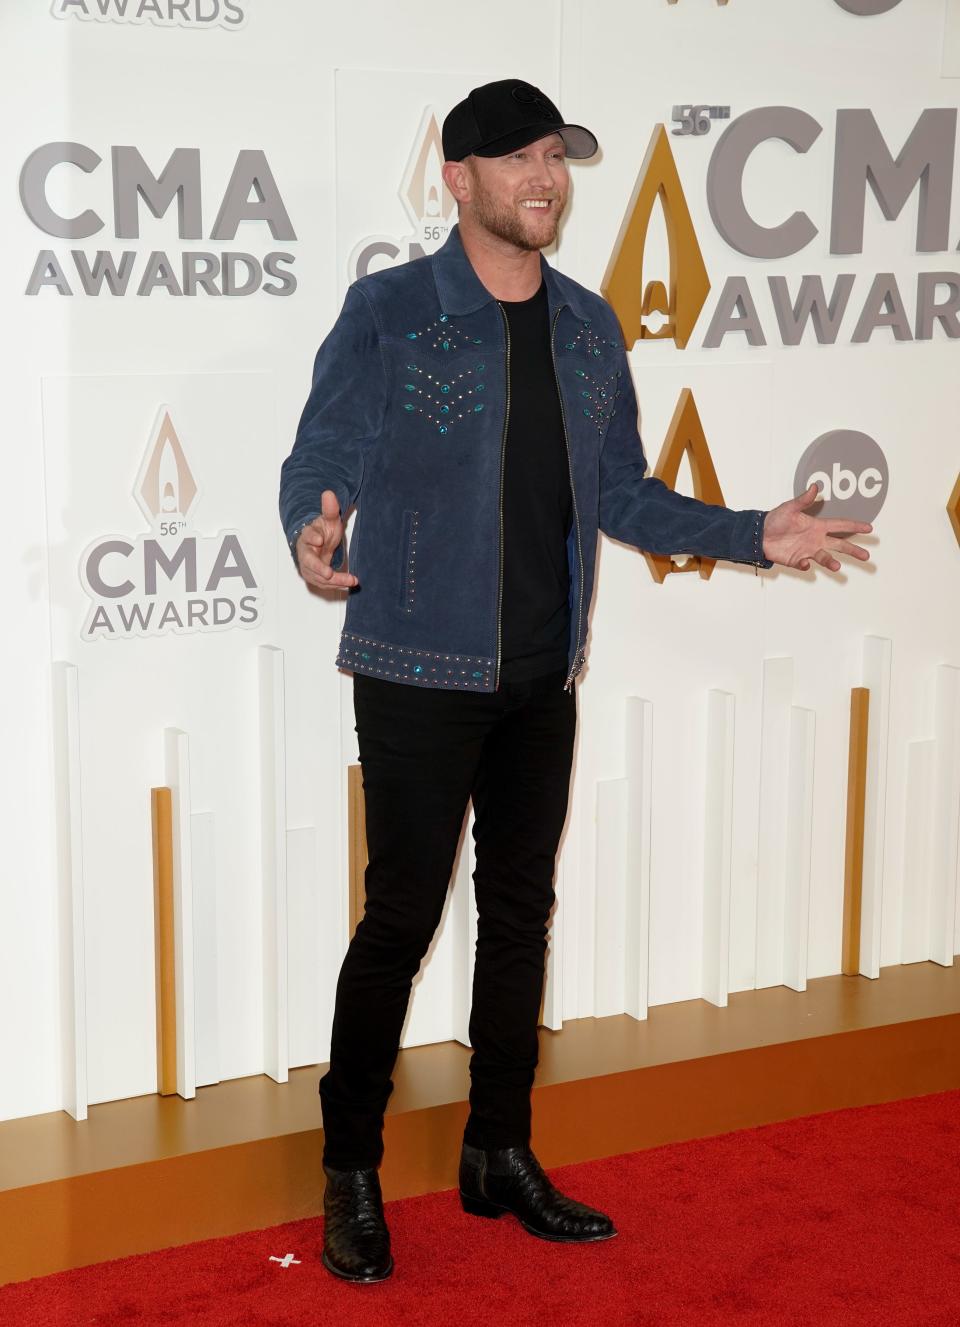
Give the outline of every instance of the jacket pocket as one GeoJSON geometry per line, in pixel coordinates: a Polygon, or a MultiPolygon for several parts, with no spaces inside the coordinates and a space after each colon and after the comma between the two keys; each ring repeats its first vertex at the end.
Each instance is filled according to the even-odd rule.
{"type": "Polygon", "coordinates": [[[414,611],[417,572],[416,561],[418,531],[420,516],[419,511],[405,510],[402,514],[401,555],[400,606],[410,613],[414,611]]]}

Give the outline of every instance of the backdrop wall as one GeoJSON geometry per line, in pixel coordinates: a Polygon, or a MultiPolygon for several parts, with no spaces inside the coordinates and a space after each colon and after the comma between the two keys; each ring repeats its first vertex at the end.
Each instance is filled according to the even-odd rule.
{"type": "MultiPolygon", "coordinates": [[[[192,870],[188,992],[196,1084],[325,1060],[335,979],[347,935],[347,767],[356,757],[349,678],[333,668],[343,605],[309,593],[294,573],[276,515],[277,475],[308,391],[313,357],[354,275],[438,246],[453,218],[432,148],[437,120],[474,84],[513,73],[534,82],[600,137],[602,155],[573,169],[573,199],[553,263],[597,290],[617,253],[642,251],[642,276],[614,301],[622,321],[647,328],[630,351],[651,467],[688,387],[728,505],[771,507],[822,468],[841,510],[877,506],[872,564],[833,577],[718,565],[710,577],[675,573],[658,585],[641,553],[602,538],[588,664],[578,684],[581,725],[549,963],[546,1022],[656,1006],[840,971],[850,687],[872,687],[861,970],[929,958],[948,963],[960,948],[957,887],[960,625],[952,609],[960,552],[946,509],[960,466],[954,435],[959,292],[955,129],[960,96],[960,4],[955,0],[729,0],[500,3],[431,12],[367,0],[345,7],[288,0],[191,3],[17,0],[0,11],[0,117],[5,515],[0,528],[8,588],[0,703],[3,870],[0,891],[0,1119],[156,1090],[150,790],[179,771],[183,840],[192,870]],[[664,191],[647,227],[630,212],[637,179],[664,191]],[[793,307],[820,284],[824,301],[813,319],[793,307]],[[809,463],[800,461],[813,441],[840,430],[809,463]],[[700,263],[710,285],[704,299],[690,293],[700,263]],[[657,125],[667,146],[646,157],[657,125]],[[799,244],[781,230],[799,215],[799,244]]],[[[404,1044],[464,1037],[473,920],[466,843],[442,929],[416,988],[404,1044]]]]}

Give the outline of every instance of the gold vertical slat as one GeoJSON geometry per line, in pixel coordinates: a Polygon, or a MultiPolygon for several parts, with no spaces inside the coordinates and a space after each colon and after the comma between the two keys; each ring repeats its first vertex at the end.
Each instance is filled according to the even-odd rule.
{"type": "Polygon", "coordinates": [[[154,885],[156,1002],[157,1073],[158,1091],[160,1095],[176,1094],[176,996],[174,930],[172,794],[170,787],[158,787],[151,790],[154,885]]]}
{"type": "Polygon", "coordinates": [[[861,926],[867,756],[870,693],[868,688],[859,687],[851,689],[845,863],[842,951],[842,973],[850,975],[858,975],[860,967],[860,936],[861,926]]]}
{"type": "Polygon", "coordinates": [[[364,885],[365,871],[368,861],[368,854],[365,827],[365,814],[361,764],[348,766],[349,869],[349,933],[351,937],[363,914],[365,898],[364,885]]]}

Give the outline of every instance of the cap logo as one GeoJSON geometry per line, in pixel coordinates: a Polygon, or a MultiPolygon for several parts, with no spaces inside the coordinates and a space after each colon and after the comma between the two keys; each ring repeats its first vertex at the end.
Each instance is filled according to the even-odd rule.
{"type": "Polygon", "coordinates": [[[544,97],[538,90],[528,86],[518,85],[511,90],[512,97],[518,102],[525,105],[536,105],[552,116],[552,112],[544,97]]]}

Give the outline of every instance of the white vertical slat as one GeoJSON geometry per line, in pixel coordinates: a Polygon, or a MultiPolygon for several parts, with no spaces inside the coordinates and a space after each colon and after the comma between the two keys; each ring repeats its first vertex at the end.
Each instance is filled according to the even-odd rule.
{"type": "Polygon", "coordinates": [[[596,917],[598,886],[596,875],[596,797],[589,812],[594,832],[593,860],[588,869],[584,869],[588,864],[589,834],[580,845],[576,944],[578,949],[576,965],[578,988],[578,1008],[577,1017],[589,1017],[595,1015],[595,971],[596,917]]]}
{"type": "Polygon", "coordinates": [[[194,932],[195,1043],[196,1087],[220,1082],[219,1037],[217,886],[214,815],[210,812],[191,814],[192,875],[194,932]]]}
{"type": "Polygon", "coordinates": [[[79,709],[78,669],[68,662],[55,662],[52,669],[53,703],[54,768],[57,829],[61,1107],[77,1121],[87,1119],[87,1058],[85,992],[85,942],[83,888],[83,847],[80,790],[79,709]]]}
{"type": "Polygon", "coordinates": [[[901,937],[901,963],[928,961],[930,957],[930,882],[935,769],[937,753],[937,739],[924,739],[907,742],[906,794],[905,808],[901,937]]]}
{"type": "Polygon", "coordinates": [[[653,706],[649,700],[629,696],[626,701],[627,853],[626,899],[624,923],[625,935],[625,1012],[639,1021],[648,1017],[649,968],[650,881],[651,867],[653,766],[653,706]]]}
{"type": "Polygon", "coordinates": [[[555,890],[557,900],[552,913],[548,934],[548,946],[545,965],[543,1009],[543,1023],[549,1030],[558,1031],[562,1028],[564,931],[563,898],[563,865],[559,860],[556,865],[555,890]]]}
{"type": "Polygon", "coordinates": [[[174,939],[175,969],[177,1054],[177,1093],[187,1099],[195,1097],[196,1075],[193,887],[192,881],[191,804],[189,754],[189,740],[186,732],[168,727],[164,732],[165,748],[166,782],[172,793],[174,939]]]}
{"type": "Polygon", "coordinates": [[[929,958],[944,966],[953,965],[958,863],[958,830],[960,826],[960,668],[941,664],[936,671],[935,696],[935,728],[937,747],[933,790],[934,808],[929,919],[929,958]]]}
{"type": "Polygon", "coordinates": [[[884,864],[884,838],[886,823],[886,800],[891,679],[892,641],[881,637],[867,636],[863,642],[863,683],[870,691],[864,832],[860,950],[860,974],[872,978],[879,978],[884,864]]]}
{"type": "Polygon", "coordinates": [[[258,651],[261,782],[261,858],[263,885],[263,1024],[264,1072],[279,1083],[287,1082],[289,1062],[287,940],[288,935],[287,902],[284,670],[283,651],[271,646],[259,646],[258,651]]]}
{"type": "Polygon", "coordinates": [[[563,1004],[562,1013],[564,1018],[571,1019],[579,1016],[579,890],[582,873],[576,869],[580,842],[579,823],[579,795],[575,792],[572,804],[574,809],[569,820],[559,855],[559,871],[563,886],[561,904],[565,937],[560,957],[563,969],[561,991],[563,1004]]]}
{"type": "Polygon", "coordinates": [[[805,991],[807,982],[807,957],[808,953],[815,738],[815,712],[798,707],[791,707],[787,792],[786,857],[784,927],[782,937],[782,983],[797,991],[805,991]]]}
{"type": "Polygon", "coordinates": [[[473,872],[475,863],[472,830],[473,816],[471,811],[456,862],[451,889],[447,925],[452,928],[454,941],[454,956],[451,977],[451,1008],[453,1039],[466,1046],[470,1045],[468,1032],[471,1003],[477,929],[473,882],[473,872]]]}
{"type": "Polygon", "coordinates": [[[626,778],[597,782],[597,838],[596,861],[597,893],[594,964],[594,1017],[603,1017],[622,1013],[625,1005],[625,919],[627,889],[627,839],[628,783],[626,778]]]}
{"type": "Polygon", "coordinates": [[[707,695],[707,718],[703,885],[702,998],[724,1008],[728,1003],[729,970],[730,917],[735,698],[732,694],[711,688],[707,695]]]}
{"type": "Polygon", "coordinates": [[[764,659],[762,669],[762,697],[758,863],[755,985],[758,989],[783,983],[784,934],[786,899],[788,799],[788,774],[790,762],[791,709],[794,665],[792,657],[764,659]]]}
{"type": "Polygon", "coordinates": [[[316,1064],[322,1060],[323,1031],[321,1020],[322,935],[321,930],[320,883],[317,856],[317,835],[314,826],[288,829],[286,838],[288,949],[287,967],[289,1067],[316,1064]]]}

